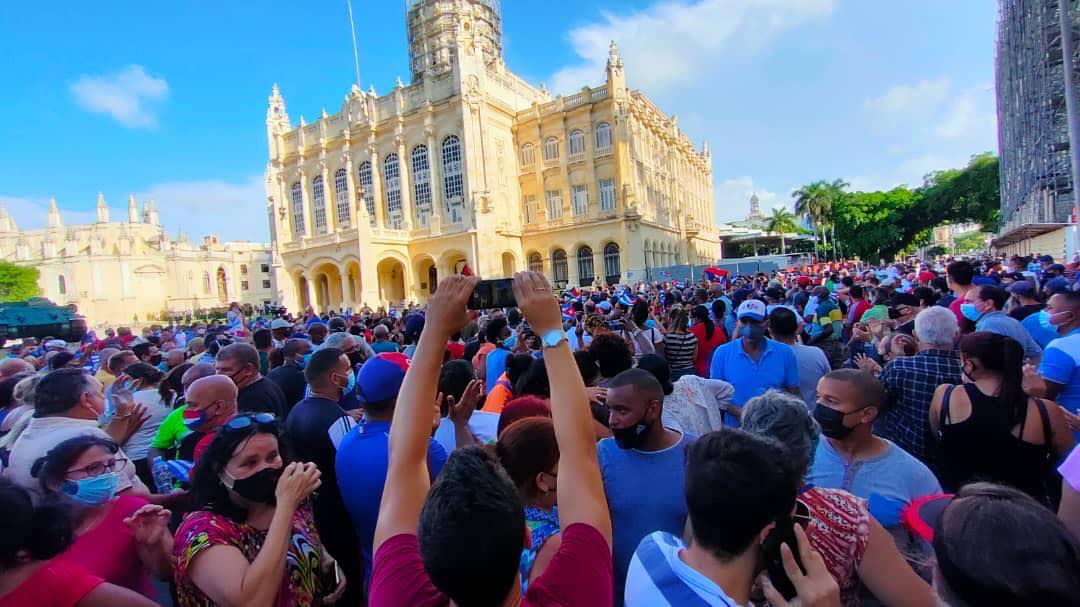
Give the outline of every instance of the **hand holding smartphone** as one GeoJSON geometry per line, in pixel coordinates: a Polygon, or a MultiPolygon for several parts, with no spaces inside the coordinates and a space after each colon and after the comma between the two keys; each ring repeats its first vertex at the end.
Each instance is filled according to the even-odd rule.
{"type": "Polygon", "coordinates": [[[517,307],[517,302],[513,292],[513,279],[509,278],[502,279],[481,280],[477,285],[467,304],[467,309],[476,310],[498,308],[508,308],[517,307]]]}

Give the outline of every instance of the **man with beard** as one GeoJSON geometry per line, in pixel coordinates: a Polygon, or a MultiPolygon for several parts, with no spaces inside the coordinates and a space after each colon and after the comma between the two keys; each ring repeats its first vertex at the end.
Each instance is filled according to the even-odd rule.
{"type": "Polygon", "coordinates": [[[609,409],[609,422],[613,437],[601,440],[598,444],[599,461],[613,527],[613,555],[616,607],[623,605],[623,590],[630,561],[640,541],[653,532],[662,531],[681,536],[686,522],[687,510],[684,492],[685,446],[697,437],[664,427],[661,420],[663,408],[664,390],[653,374],[642,369],[629,369],[614,377],[608,386],[606,403],[609,409]]]}

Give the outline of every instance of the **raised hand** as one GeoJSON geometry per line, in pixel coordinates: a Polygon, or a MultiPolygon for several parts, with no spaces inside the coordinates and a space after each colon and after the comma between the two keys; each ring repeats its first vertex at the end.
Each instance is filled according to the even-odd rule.
{"type": "Polygon", "coordinates": [[[132,529],[136,543],[148,546],[154,546],[161,542],[170,532],[168,528],[171,512],[159,505],[147,504],[138,509],[130,516],[123,519],[124,523],[132,529]]]}
{"type": "Polygon", "coordinates": [[[466,305],[480,279],[474,276],[451,275],[440,282],[436,291],[430,301],[425,321],[425,331],[431,331],[436,335],[441,336],[443,341],[460,329],[468,322],[468,313],[466,309],[466,305]]]}
{"type": "Polygon", "coordinates": [[[299,504],[313,493],[321,484],[321,473],[314,463],[300,463],[294,462],[286,466],[278,482],[275,493],[278,507],[290,508],[294,510],[299,504]]]}
{"type": "Polygon", "coordinates": [[[514,275],[513,288],[516,300],[527,321],[536,334],[542,336],[548,331],[562,329],[561,311],[548,281],[542,274],[534,272],[520,272],[514,275]]]}
{"type": "Polygon", "coordinates": [[[469,383],[464,391],[460,402],[455,402],[454,396],[447,396],[447,401],[449,405],[449,416],[452,422],[456,425],[464,425],[468,423],[478,403],[483,390],[484,385],[483,381],[474,379],[469,383]]]}

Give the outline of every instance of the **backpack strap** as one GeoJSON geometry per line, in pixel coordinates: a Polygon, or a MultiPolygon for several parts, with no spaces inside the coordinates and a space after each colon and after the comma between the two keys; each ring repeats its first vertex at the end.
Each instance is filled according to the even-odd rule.
{"type": "MultiPolygon", "coordinates": [[[[1036,398],[1035,400],[1043,426],[1044,436],[1046,450],[1048,459],[1052,456],[1053,450],[1052,448],[1054,435],[1047,407],[1044,401],[1040,398],[1036,398]]],[[[1022,439],[1022,434],[1020,438],[1022,439]]]]}
{"type": "Polygon", "coordinates": [[[951,396],[957,385],[948,385],[943,398],[942,405],[939,417],[938,438],[941,439],[943,434],[943,430],[950,420],[950,404],[951,396]]]}

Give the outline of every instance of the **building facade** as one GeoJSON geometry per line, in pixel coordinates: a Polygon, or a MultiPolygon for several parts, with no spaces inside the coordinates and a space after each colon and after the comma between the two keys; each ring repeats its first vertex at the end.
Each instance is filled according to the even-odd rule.
{"type": "Polygon", "coordinates": [[[0,205],[0,259],[38,268],[42,295],[61,305],[75,304],[91,325],[124,324],[161,318],[164,313],[180,314],[224,306],[233,300],[258,306],[278,301],[269,245],[244,242],[219,243],[215,236],[208,236],[196,245],[181,234],[170,240],[161,224],[153,201],[144,202],[141,213],[133,195],[128,201],[127,222],[110,221],[104,195],[98,194],[96,223],[84,225],[64,225],[55,200],[50,201],[47,229],[20,230],[4,208],[0,205]]]}
{"type": "Polygon", "coordinates": [[[353,86],[337,113],[293,127],[276,84],[270,97],[267,118],[269,153],[266,181],[274,265],[283,302],[293,310],[310,304],[320,310],[426,301],[441,276],[460,272],[466,263],[477,274],[494,279],[526,268],[545,272],[557,287],[644,280],[653,267],[716,261],[721,252],[712,210],[713,190],[710,154],[704,145],[700,151],[679,128],[677,118],[664,115],[642,92],[628,89],[622,61],[613,42],[603,83],[563,97],[532,86],[506,69],[502,54],[500,5],[497,0],[410,0],[406,5],[412,84],[400,82],[385,96],[353,86]]]}
{"type": "Polygon", "coordinates": [[[1075,249],[1075,209],[1078,205],[1076,189],[1080,162],[1080,100],[1080,3],[1075,0],[1000,0],[996,66],[996,78],[1001,190],[1001,228],[993,243],[1000,252],[1011,254],[1049,253],[1057,258],[1068,257],[1075,249]]]}

